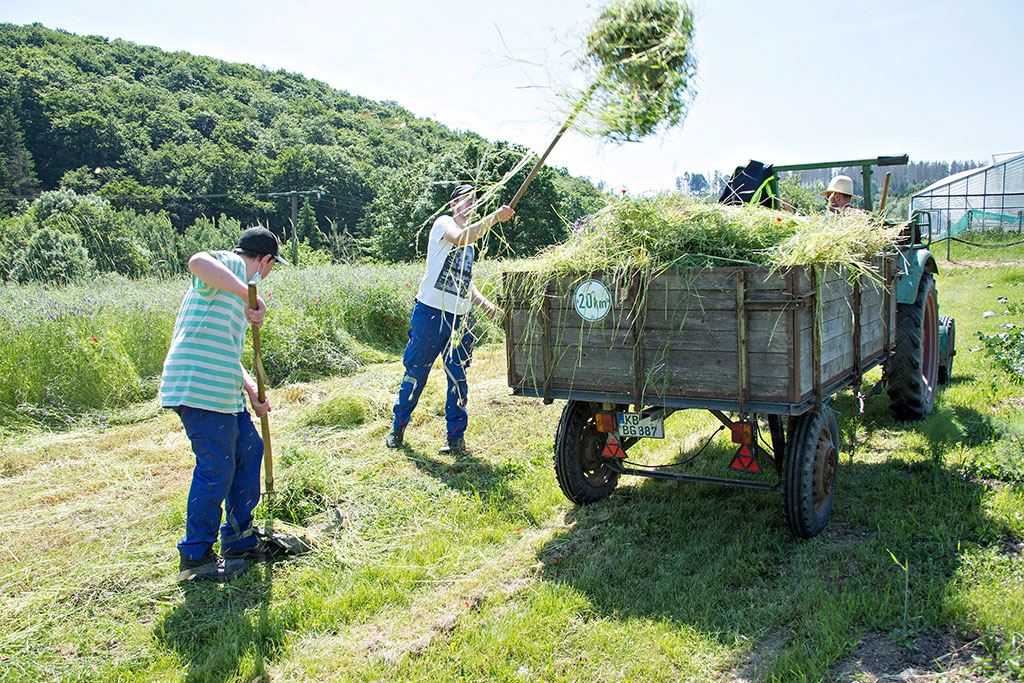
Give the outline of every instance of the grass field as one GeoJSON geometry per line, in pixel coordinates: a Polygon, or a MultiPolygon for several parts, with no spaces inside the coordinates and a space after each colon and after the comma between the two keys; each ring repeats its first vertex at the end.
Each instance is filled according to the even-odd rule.
{"type": "MultiPolygon", "coordinates": [[[[285,385],[271,392],[277,479],[276,516],[312,530],[316,549],[298,560],[258,566],[233,584],[179,587],[173,581],[192,461],[178,418],[147,401],[120,413],[120,424],[77,424],[61,431],[9,430],[0,438],[0,681],[748,681],[1001,680],[1024,675],[1024,417],[1024,387],[994,363],[975,333],[997,334],[1004,324],[1023,324],[1024,266],[945,267],[940,263],[940,312],[957,317],[958,353],[952,379],[938,397],[935,414],[918,424],[893,423],[883,394],[872,398],[860,419],[851,394],[836,397],[843,440],[838,492],[829,527],[813,540],[796,540],[784,529],[779,494],[624,478],[609,499],[578,509],[563,499],[552,472],[551,444],[561,405],[509,396],[501,345],[478,348],[470,372],[470,458],[457,462],[436,453],[443,440],[443,373],[434,371],[400,452],[382,446],[402,368],[391,351],[343,376],[285,385]]],[[[669,419],[669,440],[645,442],[629,455],[651,464],[686,459],[715,429],[714,419],[692,410],[669,419]]],[[[735,446],[719,434],[694,470],[724,475],[735,446]]]]}

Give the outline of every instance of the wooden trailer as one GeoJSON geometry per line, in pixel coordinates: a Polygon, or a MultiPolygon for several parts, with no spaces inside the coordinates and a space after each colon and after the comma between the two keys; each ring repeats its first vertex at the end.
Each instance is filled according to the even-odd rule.
{"type": "Polygon", "coordinates": [[[895,256],[877,257],[868,273],[854,274],[844,268],[801,266],[780,270],[751,267],[668,270],[648,279],[632,273],[597,273],[538,282],[534,273],[505,273],[503,284],[508,383],[516,395],[568,400],[555,437],[555,471],[562,490],[575,503],[593,502],[611,493],[621,473],[755,488],[781,489],[786,524],[795,535],[809,538],[826,525],[834,496],[838,456],[838,429],[834,413],[824,402],[837,391],[860,383],[863,373],[889,360],[895,335],[895,256]],[[765,462],[780,475],[775,483],[634,469],[624,465],[625,451],[640,438],[663,435],[663,418],[679,409],[707,409],[732,430],[734,442],[755,462],[765,462]],[[771,451],[760,446],[755,435],[761,417],[771,432],[771,451]]]}

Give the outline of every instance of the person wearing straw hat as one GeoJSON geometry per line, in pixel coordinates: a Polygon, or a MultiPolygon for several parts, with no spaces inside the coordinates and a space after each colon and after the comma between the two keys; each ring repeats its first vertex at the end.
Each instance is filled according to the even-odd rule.
{"type": "Polygon", "coordinates": [[[843,175],[836,175],[831,180],[827,188],[823,191],[820,194],[828,199],[828,210],[832,213],[843,213],[851,210],[855,210],[852,204],[852,199],[857,196],[854,193],[854,185],[852,180],[849,176],[843,175]]]}
{"type": "Polygon", "coordinates": [[[279,254],[278,238],[263,226],[244,230],[234,251],[198,252],[187,263],[193,277],[179,309],[168,353],[163,366],[160,389],[161,406],[175,411],[179,415],[196,457],[186,508],[185,533],[177,545],[179,553],[178,581],[201,580],[223,582],[245,573],[248,559],[261,559],[281,553],[255,536],[252,526],[253,511],[260,498],[260,472],[264,443],[244,405],[243,390],[260,418],[272,410],[269,401],[260,402],[257,387],[240,362],[248,324],[262,325],[266,312],[265,302],[258,297],[255,309],[248,306],[248,286],[268,276],[275,263],[289,264],[279,254]],[[223,558],[212,551],[219,534],[223,558]]]}
{"type": "Polygon", "coordinates": [[[403,355],[404,373],[393,410],[393,425],[385,439],[387,448],[398,448],[403,445],[405,432],[434,362],[442,354],[448,385],[445,406],[447,429],[447,443],[439,452],[460,457],[467,453],[464,435],[468,424],[466,368],[470,360],[473,337],[469,330],[468,314],[475,303],[492,319],[500,318],[502,311],[485,297],[471,282],[473,264],[476,257],[475,244],[496,223],[510,220],[516,212],[505,204],[479,220],[473,220],[479,202],[474,186],[460,183],[451,193],[449,205],[453,215],[438,216],[431,229],[428,243],[425,272],[417,292],[410,322],[409,340],[403,355]]]}

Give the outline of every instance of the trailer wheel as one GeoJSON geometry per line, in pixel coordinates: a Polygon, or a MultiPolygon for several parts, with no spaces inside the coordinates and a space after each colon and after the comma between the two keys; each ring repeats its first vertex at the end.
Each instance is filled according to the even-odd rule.
{"type": "Polygon", "coordinates": [[[940,316],[939,320],[940,338],[945,335],[946,341],[946,352],[944,356],[940,361],[937,375],[938,383],[945,384],[952,375],[952,369],[956,352],[955,347],[955,321],[952,317],[946,316],[940,316]]]}
{"type": "Polygon", "coordinates": [[[920,420],[933,411],[938,374],[938,354],[939,350],[937,298],[933,276],[928,272],[923,272],[914,304],[899,304],[897,308],[897,323],[894,352],[885,366],[885,379],[890,402],[890,411],[894,419],[905,421],[920,420]]]}
{"type": "Polygon", "coordinates": [[[577,504],[589,504],[608,496],[617,485],[619,475],[608,468],[600,459],[607,437],[597,429],[594,405],[587,402],[569,400],[564,408],[557,427],[554,444],[554,463],[556,478],[562,491],[569,500],[577,504]]]}
{"type": "MultiPolygon", "coordinates": [[[[835,494],[838,469],[838,425],[823,414],[807,412],[792,419],[783,465],[782,490],[783,515],[787,528],[797,537],[810,538],[818,534],[825,526],[829,518],[835,494]]],[[[826,406],[825,411],[832,410],[826,406]]]]}

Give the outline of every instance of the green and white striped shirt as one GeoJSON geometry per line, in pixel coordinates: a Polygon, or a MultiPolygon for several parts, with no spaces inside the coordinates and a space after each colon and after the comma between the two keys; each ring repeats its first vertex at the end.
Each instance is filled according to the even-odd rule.
{"type": "MultiPolygon", "coordinates": [[[[243,378],[240,362],[244,344],[247,324],[244,313],[245,303],[237,295],[211,286],[194,277],[178,312],[171,343],[163,368],[160,391],[162,407],[185,406],[230,414],[237,413],[244,409],[243,378]]],[[[246,278],[246,264],[239,255],[225,251],[210,252],[244,282],[246,278]]]]}

